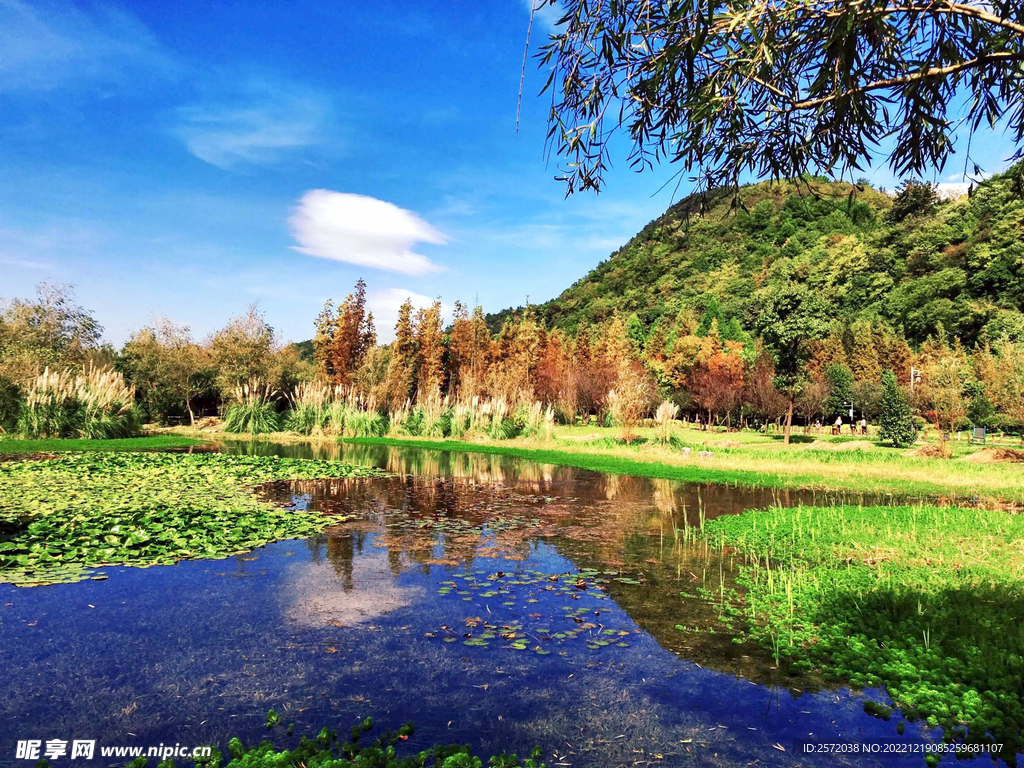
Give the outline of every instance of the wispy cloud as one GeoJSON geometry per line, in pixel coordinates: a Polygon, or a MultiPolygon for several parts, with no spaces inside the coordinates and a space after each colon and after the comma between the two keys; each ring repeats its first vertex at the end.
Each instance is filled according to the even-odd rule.
{"type": "Polygon", "coordinates": [[[63,275],[68,263],[81,257],[92,258],[107,241],[106,234],[92,227],[73,221],[62,221],[49,226],[36,229],[17,227],[0,228],[0,265],[19,269],[50,273],[53,277],[63,275]]]}
{"type": "Polygon", "coordinates": [[[409,275],[421,275],[445,269],[426,257],[411,250],[416,243],[445,244],[449,239],[418,216],[391,203],[366,196],[320,189],[308,191],[302,198],[288,221],[297,244],[293,249],[308,255],[409,275]]]}
{"type": "Polygon", "coordinates": [[[549,4],[544,0],[520,0],[521,4],[526,8],[527,12],[532,12],[535,24],[539,24],[544,29],[549,32],[553,32],[557,28],[559,20],[565,12],[560,3],[549,4]]]}
{"type": "Polygon", "coordinates": [[[178,111],[179,122],[174,131],[185,143],[189,151],[202,160],[222,169],[251,164],[267,165],[292,157],[297,151],[324,143],[328,137],[331,109],[328,99],[293,87],[273,86],[261,83],[249,85],[241,96],[184,107],[178,111]]]}
{"type": "Polygon", "coordinates": [[[175,68],[173,61],[143,24],[123,11],[98,5],[89,13],[69,4],[30,4],[17,0],[0,0],[0,91],[47,91],[92,81],[125,83],[140,69],[168,74],[175,68]]]}

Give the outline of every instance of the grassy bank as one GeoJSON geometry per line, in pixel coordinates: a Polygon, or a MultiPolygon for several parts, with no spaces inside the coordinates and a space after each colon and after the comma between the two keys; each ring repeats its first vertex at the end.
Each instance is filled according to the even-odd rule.
{"type": "Polygon", "coordinates": [[[734,602],[733,616],[749,636],[795,670],[816,668],[829,677],[861,687],[885,687],[896,706],[910,720],[924,719],[929,726],[943,726],[946,739],[1004,743],[1003,754],[1011,756],[1024,747],[1024,629],[1019,622],[1024,610],[1024,517],[997,511],[930,507],[860,507],[802,508],[796,507],[721,517],[707,523],[702,534],[748,558],[743,578],[747,591],[734,602]]]}
{"type": "Polygon", "coordinates": [[[91,576],[91,569],[107,565],[141,566],[171,563],[188,558],[218,558],[248,551],[271,541],[311,535],[340,519],[283,509],[255,497],[250,486],[272,480],[377,476],[380,471],[333,462],[213,454],[99,452],[67,455],[44,461],[0,463],[0,581],[25,585],[80,580],[91,576]]]}
{"type": "Polygon", "coordinates": [[[7,454],[77,452],[86,451],[135,451],[181,449],[204,444],[202,440],[187,436],[172,434],[163,434],[154,436],[118,439],[24,439],[0,437],[0,456],[7,454]]]}
{"type": "Polygon", "coordinates": [[[1024,464],[976,462],[978,449],[963,443],[956,444],[953,460],[914,455],[913,451],[892,449],[867,440],[825,438],[784,446],[781,441],[755,433],[718,434],[679,430],[670,446],[660,446],[652,440],[627,446],[611,437],[613,431],[578,428],[559,428],[550,442],[524,439],[481,442],[417,438],[350,438],[345,442],[498,454],[541,462],[623,474],[684,481],[720,483],[784,489],[809,489],[847,491],[910,497],[945,497],[951,500],[979,499],[1014,504],[1024,501],[1024,464]],[[712,457],[700,457],[701,451],[711,451],[712,457]],[[690,448],[688,457],[681,449],[690,448]]]}

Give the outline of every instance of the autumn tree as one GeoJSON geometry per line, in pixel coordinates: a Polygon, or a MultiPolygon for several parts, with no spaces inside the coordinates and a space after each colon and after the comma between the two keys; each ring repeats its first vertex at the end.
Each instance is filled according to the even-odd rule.
{"type": "Polygon", "coordinates": [[[483,394],[486,386],[487,371],[491,339],[482,308],[478,305],[470,316],[467,306],[456,300],[453,316],[453,321],[449,331],[448,366],[449,394],[467,400],[483,394]]]}
{"type": "Polygon", "coordinates": [[[356,284],[355,289],[336,309],[329,299],[316,320],[316,333],[313,342],[319,372],[329,382],[336,385],[348,385],[352,382],[367,353],[377,343],[372,313],[366,311],[366,284],[361,278],[356,284]]]}
{"type": "Polygon", "coordinates": [[[1022,445],[1024,445],[1024,343],[1005,339],[996,344],[994,349],[988,348],[979,351],[975,366],[996,409],[1015,423],[1021,434],[1022,445]]]}
{"type": "Polygon", "coordinates": [[[503,397],[509,404],[533,400],[536,368],[546,339],[546,333],[534,316],[530,309],[523,313],[515,315],[504,323],[496,341],[494,358],[491,365],[489,377],[489,387],[492,397],[503,397]]]}
{"type": "Polygon", "coordinates": [[[620,429],[621,439],[628,443],[632,442],[637,425],[651,409],[656,398],[656,391],[649,375],[638,360],[623,358],[620,362],[614,388],[608,392],[606,399],[606,407],[616,427],[620,429]]]}
{"type": "Polygon", "coordinates": [[[745,382],[743,361],[739,354],[742,345],[728,341],[724,347],[718,337],[717,320],[713,320],[698,355],[698,361],[688,377],[687,387],[695,402],[707,413],[708,424],[717,423],[722,415],[728,419],[734,409],[738,407],[741,401],[745,382]]]}
{"type": "Polygon", "coordinates": [[[416,346],[417,350],[416,393],[417,400],[422,401],[427,398],[440,396],[444,382],[444,363],[445,341],[442,326],[440,301],[435,301],[429,307],[418,310],[416,316],[416,346]]]}
{"type": "Polygon", "coordinates": [[[770,354],[762,349],[747,372],[744,397],[746,405],[755,416],[767,423],[776,422],[785,415],[788,407],[788,401],[775,385],[776,378],[774,362],[770,354]]]}
{"type": "Polygon", "coordinates": [[[923,345],[921,353],[922,369],[922,382],[920,386],[920,395],[926,405],[927,412],[940,434],[943,442],[944,453],[949,451],[945,448],[946,432],[954,430],[964,421],[970,404],[973,371],[958,339],[949,347],[940,327],[938,336],[931,338],[923,345]]]}
{"type": "Polygon", "coordinates": [[[412,313],[413,309],[411,299],[407,299],[399,308],[395,331],[395,339],[390,346],[391,350],[386,377],[386,386],[390,407],[399,408],[414,396],[417,370],[417,357],[418,347],[412,313]]]}

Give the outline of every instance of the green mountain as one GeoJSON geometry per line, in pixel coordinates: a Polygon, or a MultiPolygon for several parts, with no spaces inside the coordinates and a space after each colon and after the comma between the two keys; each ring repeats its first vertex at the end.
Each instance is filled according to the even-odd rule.
{"type": "MultiPolygon", "coordinates": [[[[531,309],[550,326],[573,330],[585,324],[600,323],[616,312],[635,314],[648,331],[658,322],[674,322],[682,316],[700,318],[710,308],[724,321],[734,320],[751,329],[759,296],[780,284],[802,282],[825,297],[837,324],[866,320],[884,325],[918,344],[940,328],[970,344],[1007,335],[1024,339],[1024,200],[1020,187],[1021,167],[980,184],[971,195],[948,201],[938,201],[934,187],[907,183],[894,198],[865,184],[856,186],[819,179],[747,186],[740,190],[738,207],[732,194],[712,194],[680,201],[557,298],[531,309]]],[[[513,309],[489,316],[491,327],[497,329],[513,309]]]]}

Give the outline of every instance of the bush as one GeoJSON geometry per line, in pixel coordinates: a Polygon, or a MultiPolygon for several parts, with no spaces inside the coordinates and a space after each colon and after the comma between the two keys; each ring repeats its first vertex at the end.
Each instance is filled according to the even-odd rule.
{"type": "Polygon", "coordinates": [[[6,377],[0,377],[0,433],[15,430],[21,404],[19,387],[6,377]]]}

